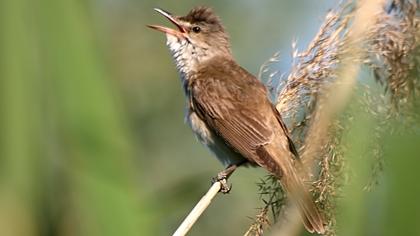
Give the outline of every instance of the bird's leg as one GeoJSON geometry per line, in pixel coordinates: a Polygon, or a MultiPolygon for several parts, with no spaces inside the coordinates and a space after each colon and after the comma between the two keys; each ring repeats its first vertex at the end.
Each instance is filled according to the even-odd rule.
{"type": "Polygon", "coordinates": [[[234,171],[235,171],[238,166],[237,164],[234,164],[227,167],[227,168],[217,174],[217,176],[212,179],[212,183],[219,182],[221,183],[221,187],[220,192],[226,194],[230,192],[232,186],[227,183],[227,180],[234,171]]]}
{"type": "Polygon", "coordinates": [[[237,164],[234,164],[230,165],[225,169],[217,174],[217,176],[212,179],[212,183],[219,182],[221,183],[221,187],[220,192],[225,193],[223,194],[229,193],[232,187],[232,185],[227,184],[227,180],[232,174],[236,169],[238,167],[243,164],[247,162],[248,161],[244,161],[237,164]]]}

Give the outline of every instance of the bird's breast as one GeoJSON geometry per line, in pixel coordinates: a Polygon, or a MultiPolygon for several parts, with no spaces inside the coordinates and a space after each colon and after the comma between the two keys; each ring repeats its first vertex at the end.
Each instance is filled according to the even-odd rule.
{"type": "Polygon", "coordinates": [[[191,108],[188,108],[185,119],[187,123],[195,134],[200,142],[207,146],[212,145],[214,142],[214,136],[210,130],[205,122],[200,118],[198,116],[191,108]]]}
{"type": "Polygon", "coordinates": [[[210,148],[209,149],[225,167],[234,164],[242,163],[245,159],[243,156],[236,152],[226,144],[224,140],[215,134],[201,118],[190,108],[188,108],[186,114],[186,121],[191,128],[194,133],[199,141],[207,147],[210,148]]]}

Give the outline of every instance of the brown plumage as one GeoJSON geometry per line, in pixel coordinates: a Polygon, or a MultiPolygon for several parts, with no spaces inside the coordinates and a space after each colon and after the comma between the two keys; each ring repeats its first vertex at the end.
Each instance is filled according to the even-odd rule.
{"type": "Polygon", "coordinates": [[[169,29],[158,26],[150,26],[167,34],[167,43],[173,55],[182,79],[188,100],[187,105],[188,110],[186,119],[201,142],[208,146],[225,166],[238,165],[246,161],[252,164],[261,166],[279,178],[290,199],[297,205],[300,210],[305,227],[308,231],[321,233],[325,232],[323,219],[315,205],[310,194],[307,190],[294,165],[294,159],[298,159],[298,154],[280,115],[268,98],[267,90],[261,82],[236,63],[231,54],[228,39],[220,20],[210,8],[201,7],[192,9],[186,17],[174,17],[161,10],[158,10],[179,27],[179,32],[173,32],[169,29]]]}
{"type": "Polygon", "coordinates": [[[201,6],[199,7],[194,8],[185,16],[183,16],[179,17],[180,20],[194,24],[194,23],[198,23],[202,24],[204,23],[210,25],[208,26],[213,26],[214,31],[215,30],[223,30],[224,32],[224,28],[219,17],[215,14],[211,8],[201,6]]]}

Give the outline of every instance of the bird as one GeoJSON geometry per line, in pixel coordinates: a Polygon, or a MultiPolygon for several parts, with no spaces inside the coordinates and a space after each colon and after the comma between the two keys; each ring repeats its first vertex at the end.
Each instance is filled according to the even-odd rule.
{"type": "MultiPolygon", "coordinates": [[[[166,34],[166,43],[171,53],[180,76],[183,89],[186,96],[186,110],[185,119],[200,142],[209,148],[226,168],[216,176],[217,180],[226,180],[238,166],[244,165],[259,166],[264,168],[270,173],[278,178],[288,197],[298,207],[304,226],[308,231],[322,234],[326,231],[323,217],[314,202],[310,193],[305,186],[303,179],[299,174],[295,163],[299,163],[299,155],[286,126],[280,114],[270,100],[267,89],[263,83],[236,62],[232,54],[229,37],[221,21],[212,8],[204,6],[193,7],[186,16],[178,16],[159,8],[154,9],[169,20],[176,28],[171,28],[158,25],[147,25],[148,27],[166,34]]],[[[228,192],[231,187],[223,185],[222,191],[228,192]]]]}

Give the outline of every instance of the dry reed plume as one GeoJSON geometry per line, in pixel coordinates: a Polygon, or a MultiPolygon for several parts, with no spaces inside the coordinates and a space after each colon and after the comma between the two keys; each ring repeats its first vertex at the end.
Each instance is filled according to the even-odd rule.
{"type": "MultiPolygon", "coordinates": [[[[293,42],[293,61],[290,74],[283,77],[272,65],[278,62],[278,52],[261,67],[260,78],[264,80],[276,99],[276,106],[284,118],[306,164],[313,170],[312,191],[320,208],[328,219],[329,230],[326,235],[335,235],[336,218],[335,220],[336,200],[340,194],[341,186],[345,183],[347,172],[343,152],[345,148],[341,142],[341,138],[351,118],[344,108],[353,90],[358,89],[363,95],[360,102],[364,110],[373,116],[380,118],[377,127],[384,127],[392,116],[401,116],[406,120],[410,120],[412,107],[417,105],[420,92],[420,21],[419,2],[407,0],[382,1],[374,2],[371,6],[376,6],[375,11],[364,10],[359,5],[370,1],[357,2],[348,0],[343,3],[336,10],[328,12],[319,31],[306,50],[299,52],[293,42]],[[363,67],[372,72],[374,78],[383,88],[383,94],[377,95],[367,84],[356,80],[358,73],[358,66],[349,79],[354,85],[342,80],[349,74],[349,68],[355,65],[363,67]],[[336,97],[331,91],[337,84],[346,91],[340,108],[335,109],[329,99],[336,97]],[[357,20],[366,22],[365,28],[358,25],[357,20]]],[[[278,181],[273,177],[268,177],[257,184],[264,204],[245,235],[262,235],[265,229],[284,214],[285,199],[278,181]]],[[[371,189],[377,182],[383,167],[380,145],[373,145],[372,151],[367,158],[374,158],[371,181],[365,185],[367,190],[371,189]]],[[[381,137],[381,129],[374,127],[375,137],[381,137]]]]}

